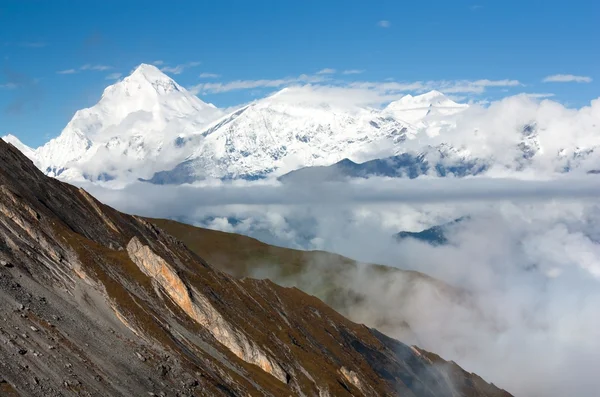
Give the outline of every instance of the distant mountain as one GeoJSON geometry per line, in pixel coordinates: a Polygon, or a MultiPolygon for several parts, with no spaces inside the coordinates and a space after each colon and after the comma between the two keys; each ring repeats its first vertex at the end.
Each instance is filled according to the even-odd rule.
{"type": "Polygon", "coordinates": [[[595,128],[594,116],[573,127],[574,131],[585,130],[583,138],[558,139],[555,129],[532,116],[516,120],[501,116],[512,109],[532,106],[531,99],[514,97],[493,106],[492,119],[481,118],[485,112],[454,101],[437,90],[418,95],[406,95],[381,109],[375,109],[328,97],[319,90],[308,87],[290,87],[244,106],[228,114],[193,95],[155,67],[142,64],[128,77],[105,89],[100,101],[92,107],[78,111],[59,136],[38,149],[27,148],[14,137],[6,138],[21,148],[47,175],[66,180],[112,181],[117,186],[141,179],[156,184],[175,184],[190,183],[207,178],[251,180],[281,176],[301,168],[334,166],[328,173],[340,171],[348,177],[366,177],[373,175],[410,177],[424,173],[440,176],[492,172],[504,174],[530,170],[544,175],[574,171],[583,173],[600,169],[595,150],[600,146],[596,134],[586,134],[595,128]]]}
{"type": "Polygon", "coordinates": [[[416,131],[408,124],[374,110],[354,107],[335,106],[322,101],[316,94],[303,95],[296,89],[285,89],[271,96],[257,101],[216,122],[201,134],[186,141],[185,145],[195,149],[187,159],[172,170],[157,174],[152,181],[156,183],[177,183],[202,179],[208,177],[229,179],[233,178],[256,179],[270,174],[309,165],[328,165],[345,157],[361,152],[368,154],[373,150],[375,143],[384,141],[393,146],[405,140],[416,131]]]}
{"type": "Polygon", "coordinates": [[[444,163],[438,156],[437,163],[430,164],[427,154],[423,153],[417,155],[406,153],[396,156],[368,161],[360,164],[347,159],[338,162],[330,166],[305,167],[286,174],[278,178],[283,183],[307,183],[337,181],[353,178],[385,177],[413,179],[425,174],[431,174],[441,177],[452,175],[458,177],[480,174],[486,170],[488,166],[483,160],[471,160],[458,157],[444,163]]]}
{"type": "Polygon", "coordinates": [[[0,330],[0,391],[1,395],[40,396],[193,396],[318,396],[509,397],[508,393],[436,355],[390,338],[377,331],[346,319],[319,300],[294,288],[283,288],[268,280],[238,279],[220,271],[159,227],[141,218],[123,214],[95,200],[87,192],[43,175],[19,150],[0,139],[0,316],[2,323],[0,330]]]}
{"type": "Polygon", "coordinates": [[[60,135],[35,151],[35,158],[41,168],[47,175],[69,180],[86,179],[94,181],[115,179],[134,180],[141,176],[150,176],[156,171],[174,166],[188,154],[180,146],[187,135],[197,133],[211,121],[221,116],[223,112],[215,107],[200,100],[152,65],[142,64],[133,71],[131,75],[105,89],[100,101],[92,107],[78,111],[60,135]]]}
{"type": "Polygon", "coordinates": [[[454,221],[443,224],[434,226],[419,232],[415,232],[403,231],[396,234],[395,237],[399,242],[406,239],[415,239],[435,246],[444,245],[448,243],[447,233],[449,228],[469,218],[467,217],[462,217],[454,220],[454,221]]]}
{"type": "Polygon", "coordinates": [[[14,135],[8,134],[10,135],[3,136],[1,139],[8,143],[12,144],[14,146],[18,149],[26,156],[32,161],[36,161],[36,155],[35,150],[24,144],[16,137],[14,135]]]}

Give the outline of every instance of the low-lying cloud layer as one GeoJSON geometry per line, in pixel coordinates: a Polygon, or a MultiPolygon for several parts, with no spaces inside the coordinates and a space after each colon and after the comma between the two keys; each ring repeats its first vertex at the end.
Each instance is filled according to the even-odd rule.
{"type": "MultiPolygon", "coordinates": [[[[217,229],[251,235],[269,242],[292,247],[333,251],[362,261],[421,271],[469,292],[469,302],[445,299],[428,283],[415,282],[402,276],[377,277],[356,271],[341,275],[345,283],[365,295],[363,300],[347,307],[345,311],[353,320],[381,328],[384,332],[438,353],[518,395],[560,396],[569,395],[591,395],[598,385],[593,363],[600,361],[600,340],[596,337],[600,321],[594,313],[600,303],[600,207],[593,202],[599,191],[597,179],[590,178],[541,181],[522,181],[485,178],[405,181],[374,179],[359,182],[290,187],[270,184],[227,184],[171,187],[140,184],[118,191],[87,186],[98,198],[125,211],[146,215],[175,218],[217,229]],[[418,231],[462,216],[470,218],[449,228],[448,245],[434,247],[414,240],[397,242],[392,235],[402,230],[418,231]]],[[[286,280],[289,285],[301,285],[311,293],[311,280],[319,280],[324,263],[311,266],[298,280],[286,280]]],[[[266,263],[255,275],[268,277],[272,271],[266,263]]]]}

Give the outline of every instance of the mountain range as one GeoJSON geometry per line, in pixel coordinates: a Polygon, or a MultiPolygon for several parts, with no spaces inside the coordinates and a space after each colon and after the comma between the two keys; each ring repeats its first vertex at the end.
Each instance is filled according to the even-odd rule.
{"type": "Polygon", "coordinates": [[[221,271],[148,219],[123,214],[97,201],[84,190],[43,175],[34,163],[13,146],[0,140],[0,299],[0,392],[4,395],[37,396],[205,396],[351,396],[506,396],[510,394],[434,354],[389,338],[376,330],[347,320],[316,298],[297,289],[281,287],[267,280],[239,279],[221,271]]]}
{"type": "MultiPolygon", "coordinates": [[[[29,148],[12,135],[3,137],[22,151],[47,175],[70,181],[112,182],[121,185],[141,180],[157,184],[182,184],[210,178],[251,180],[281,176],[302,168],[333,166],[327,174],[342,172],[345,177],[414,177],[424,174],[432,176],[461,176],[490,172],[503,174],[530,170],[542,174],[581,171],[595,173],[600,167],[594,153],[600,143],[595,133],[580,139],[571,138],[557,141],[551,126],[533,116],[512,117],[517,121],[496,125],[497,112],[510,110],[516,106],[531,106],[527,98],[517,98],[522,104],[500,103],[490,119],[481,119],[482,107],[456,103],[437,90],[415,96],[407,95],[381,108],[364,107],[332,99],[309,87],[289,87],[230,112],[226,112],[202,101],[154,66],[142,64],[127,77],[106,88],[99,102],[92,107],[77,111],[60,135],[37,149],[29,148]]],[[[593,118],[586,117],[581,128],[594,130],[593,118]]],[[[303,170],[303,175],[308,176],[310,171],[303,170]]]]}

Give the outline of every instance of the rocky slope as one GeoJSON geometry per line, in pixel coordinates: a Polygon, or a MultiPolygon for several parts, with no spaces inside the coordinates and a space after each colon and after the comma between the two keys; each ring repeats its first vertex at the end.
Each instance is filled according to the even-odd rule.
{"type": "MultiPolygon", "coordinates": [[[[202,228],[171,220],[148,218],[148,220],[183,242],[187,247],[217,268],[237,278],[253,277],[263,279],[267,278],[279,285],[297,288],[322,300],[329,306],[351,320],[374,327],[405,342],[422,346],[423,342],[413,328],[413,320],[418,323],[411,308],[423,304],[431,304],[431,295],[439,299],[437,307],[459,307],[481,316],[481,310],[477,308],[472,295],[419,272],[405,270],[374,264],[361,263],[343,256],[323,251],[303,251],[270,245],[247,236],[202,228]],[[381,302],[395,302],[393,313],[388,313],[381,302]]],[[[411,237],[423,239],[422,234],[426,237],[431,233],[410,233],[406,237],[400,232],[398,239],[411,237]]]]}
{"type": "Polygon", "coordinates": [[[510,396],[506,392],[430,354],[388,338],[372,329],[350,322],[317,299],[294,289],[280,287],[267,280],[236,279],[215,269],[179,241],[146,220],[120,213],[98,202],[84,191],[45,176],[13,146],[0,141],[0,308],[0,391],[25,396],[112,396],[149,395],[182,396],[292,395],[323,396],[363,395],[448,396],[510,396]]]}

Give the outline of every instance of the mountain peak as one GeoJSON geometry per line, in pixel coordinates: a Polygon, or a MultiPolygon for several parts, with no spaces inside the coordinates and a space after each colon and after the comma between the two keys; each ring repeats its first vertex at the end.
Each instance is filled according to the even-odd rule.
{"type": "Polygon", "coordinates": [[[441,96],[446,96],[441,92],[436,90],[432,90],[428,92],[417,96],[419,98],[435,98],[441,96]]]}
{"type": "Polygon", "coordinates": [[[153,65],[143,63],[136,67],[129,77],[141,77],[149,81],[174,81],[159,69],[153,65]]]}
{"type": "Polygon", "coordinates": [[[129,97],[134,96],[165,95],[175,91],[185,91],[185,89],[178,84],[172,79],[161,71],[155,66],[147,64],[140,64],[131,74],[120,81],[106,88],[102,97],[119,96],[129,97]]]}
{"type": "Polygon", "coordinates": [[[4,141],[11,144],[24,154],[29,158],[33,160],[35,159],[35,151],[31,148],[23,143],[15,136],[11,134],[7,134],[0,139],[4,141]]]}

